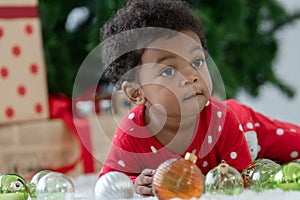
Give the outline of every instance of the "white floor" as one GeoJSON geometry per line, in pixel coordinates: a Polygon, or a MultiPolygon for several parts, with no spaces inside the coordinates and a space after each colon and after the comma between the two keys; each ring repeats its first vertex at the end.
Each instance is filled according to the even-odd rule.
{"type": "MultiPolygon", "coordinates": [[[[256,193],[252,191],[246,190],[242,193],[239,195],[235,196],[215,195],[205,194],[201,196],[200,200],[271,200],[300,200],[300,191],[291,191],[285,192],[281,190],[277,189],[279,190],[267,190],[260,193],[256,193]]],[[[94,194],[94,188],[97,181],[97,174],[93,174],[89,175],[85,175],[79,176],[73,179],[75,185],[76,191],[76,200],[96,200],[94,194]]],[[[156,200],[159,200],[155,197],[141,197],[137,195],[134,199],[156,200]]],[[[105,199],[100,199],[103,200],[107,200],[105,199]]],[[[114,199],[109,199],[112,200],[116,200],[114,199]]]]}

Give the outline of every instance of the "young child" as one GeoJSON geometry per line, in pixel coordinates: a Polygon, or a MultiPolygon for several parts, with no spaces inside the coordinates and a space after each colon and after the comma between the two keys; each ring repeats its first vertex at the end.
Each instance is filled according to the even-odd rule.
{"type": "Polygon", "coordinates": [[[106,76],[117,88],[121,88],[130,101],[136,105],[121,122],[117,130],[109,153],[99,176],[111,171],[119,171],[128,175],[135,184],[135,192],[144,195],[154,195],[151,186],[153,176],[158,166],[168,159],[183,157],[188,151],[198,156],[197,164],[204,174],[216,166],[223,160],[241,172],[256,158],[266,158],[275,160],[281,163],[285,163],[300,157],[300,127],[295,125],[271,119],[234,100],[221,101],[211,96],[213,86],[207,63],[208,56],[206,40],[202,24],[186,2],[178,0],[130,0],[126,6],[118,11],[112,19],[105,24],[102,30],[103,40],[107,40],[103,48],[103,61],[106,68],[106,76]],[[121,49],[128,46],[127,51],[121,49]],[[126,33],[119,37],[121,33],[126,33]]]}

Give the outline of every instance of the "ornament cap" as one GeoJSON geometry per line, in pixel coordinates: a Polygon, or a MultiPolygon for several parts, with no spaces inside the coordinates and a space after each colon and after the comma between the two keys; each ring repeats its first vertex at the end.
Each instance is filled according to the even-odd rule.
{"type": "Polygon", "coordinates": [[[229,169],[229,166],[223,159],[220,164],[218,166],[218,170],[219,170],[221,174],[226,174],[227,173],[229,169]]]}
{"type": "Polygon", "coordinates": [[[198,158],[197,157],[197,156],[191,153],[187,152],[185,156],[185,160],[189,161],[195,164],[196,163],[198,158]]]}

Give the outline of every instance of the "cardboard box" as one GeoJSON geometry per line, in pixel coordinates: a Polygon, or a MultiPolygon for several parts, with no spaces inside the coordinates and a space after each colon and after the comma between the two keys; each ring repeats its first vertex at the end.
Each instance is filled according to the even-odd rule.
{"type": "MultiPolygon", "coordinates": [[[[76,176],[84,173],[84,163],[81,157],[81,142],[65,125],[61,119],[53,119],[51,120],[40,120],[36,121],[12,124],[2,125],[0,127],[0,174],[11,173],[15,173],[20,175],[26,179],[28,179],[41,169],[61,169],[67,166],[74,166],[67,174],[71,176],[76,176]]],[[[92,143],[93,164],[96,174],[100,171],[103,162],[110,147],[111,142],[117,126],[116,118],[111,115],[105,115],[103,116],[94,116],[89,118],[88,121],[90,128],[90,135],[92,143]]]]}
{"type": "Polygon", "coordinates": [[[27,178],[32,176],[33,174],[42,169],[58,169],[65,166],[76,164],[76,167],[69,174],[77,174],[81,172],[80,162],[78,162],[81,154],[80,143],[60,119],[55,119],[53,120],[40,120],[32,122],[21,123],[9,125],[4,125],[0,126],[0,174],[9,173],[15,173],[27,178]]]}
{"type": "Polygon", "coordinates": [[[92,147],[93,154],[95,161],[95,170],[96,172],[100,172],[101,167],[109,151],[114,134],[119,123],[119,118],[118,116],[108,115],[102,115],[98,116],[91,116],[89,119],[90,127],[91,131],[92,147]]]}
{"type": "Polygon", "coordinates": [[[48,118],[49,114],[47,83],[46,76],[46,71],[42,43],[41,30],[40,21],[38,17],[38,9],[36,0],[2,0],[0,3],[0,92],[1,96],[0,107],[0,124],[23,121],[27,120],[44,119],[48,118]]]}

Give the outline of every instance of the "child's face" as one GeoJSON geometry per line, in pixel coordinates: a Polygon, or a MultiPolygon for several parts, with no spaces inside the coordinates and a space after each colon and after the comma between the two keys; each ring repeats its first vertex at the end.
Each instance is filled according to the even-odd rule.
{"type": "Polygon", "coordinates": [[[209,73],[205,60],[205,55],[198,37],[195,33],[189,30],[185,30],[172,37],[160,38],[152,42],[144,52],[141,58],[141,66],[138,70],[138,77],[144,96],[147,100],[146,106],[159,105],[164,108],[168,116],[186,116],[197,115],[203,108],[206,104],[211,94],[212,85],[209,73]]]}

